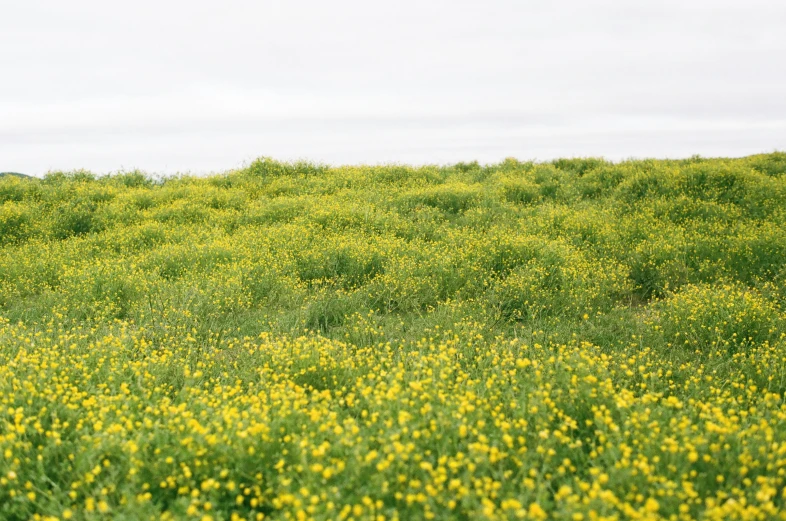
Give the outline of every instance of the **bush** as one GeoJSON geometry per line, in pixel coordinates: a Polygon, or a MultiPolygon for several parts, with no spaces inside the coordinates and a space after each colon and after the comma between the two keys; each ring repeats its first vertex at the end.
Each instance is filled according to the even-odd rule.
{"type": "Polygon", "coordinates": [[[541,191],[539,186],[529,180],[523,179],[506,179],[501,182],[502,193],[505,200],[519,204],[530,204],[535,203],[541,199],[541,191]]]}
{"type": "Polygon", "coordinates": [[[775,305],[764,298],[758,291],[734,284],[727,284],[722,286],[690,285],[658,304],[659,322],[666,341],[673,346],[682,346],[702,352],[732,352],[742,347],[761,343],[777,338],[782,328],[782,323],[775,305]]]}
{"type": "Polygon", "coordinates": [[[406,211],[410,211],[421,205],[433,207],[450,214],[459,214],[476,205],[481,200],[482,192],[478,185],[469,185],[462,183],[450,183],[426,188],[406,194],[398,200],[398,207],[406,211]]]}
{"type": "Polygon", "coordinates": [[[280,162],[268,157],[263,157],[255,160],[246,168],[240,171],[246,175],[253,177],[268,178],[272,177],[296,175],[303,176],[314,176],[326,174],[329,167],[305,161],[301,161],[293,163],[280,162]]]}
{"type": "Polygon", "coordinates": [[[608,261],[602,263],[589,259],[567,246],[559,243],[552,243],[536,251],[533,258],[512,270],[492,285],[486,295],[488,305],[499,317],[509,321],[528,321],[551,317],[562,317],[575,320],[585,314],[593,314],[599,310],[606,310],[628,290],[624,269],[608,261]]]}
{"type": "Polygon", "coordinates": [[[384,271],[384,259],[379,253],[358,248],[344,247],[330,247],[308,252],[295,258],[296,272],[301,281],[311,285],[323,283],[342,286],[346,289],[356,288],[384,271]]]}
{"type": "Polygon", "coordinates": [[[681,254],[676,245],[666,241],[641,243],[630,251],[625,262],[629,268],[629,277],[634,287],[635,296],[645,301],[665,296],[670,290],[674,290],[689,282],[692,273],[686,263],[685,256],[681,254]]]}
{"type": "Polygon", "coordinates": [[[466,173],[479,170],[482,168],[476,160],[471,162],[460,162],[453,165],[452,169],[457,172],[466,173]]]}
{"type": "Polygon", "coordinates": [[[775,153],[751,156],[750,160],[751,166],[757,171],[767,176],[776,177],[784,176],[786,173],[786,152],[775,152],[775,153]]]}
{"type": "Polygon", "coordinates": [[[154,185],[154,181],[144,173],[137,170],[129,172],[125,172],[119,173],[110,177],[113,182],[121,186],[129,188],[148,188],[154,185]]]}
{"type": "Polygon", "coordinates": [[[542,197],[554,199],[560,197],[564,197],[564,191],[569,174],[559,170],[551,165],[540,165],[535,168],[533,178],[535,183],[539,186],[539,190],[542,197]]]}
{"type": "Polygon", "coordinates": [[[158,209],[154,213],[153,218],[159,222],[177,225],[184,225],[202,223],[208,219],[209,211],[203,206],[192,200],[180,199],[158,209]]]}
{"type": "Polygon", "coordinates": [[[7,244],[20,242],[28,238],[32,231],[33,225],[33,219],[27,206],[15,203],[7,202],[4,204],[0,205],[0,244],[7,244]]]}
{"type": "Polygon", "coordinates": [[[85,235],[89,233],[103,230],[103,225],[96,216],[96,210],[98,205],[94,202],[87,200],[78,200],[62,205],[54,212],[53,217],[52,233],[54,237],[61,240],[76,236],[85,235]]]}
{"type": "Polygon", "coordinates": [[[571,158],[569,159],[559,159],[552,162],[552,163],[557,169],[569,172],[575,174],[580,177],[591,171],[608,164],[603,158],[571,158]]]}
{"type": "Polygon", "coordinates": [[[29,188],[30,183],[24,181],[14,176],[5,176],[0,178],[0,205],[8,201],[20,202],[25,199],[26,196],[30,189],[29,188]]]}
{"type": "Polygon", "coordinates": [[[305,309],[304,324],[307,329],[317,331],[326,332],[335,327],[342,325],[353,312],[356,308],[352,296],[341,290],[325,290],[310,302],[305,309]]]}

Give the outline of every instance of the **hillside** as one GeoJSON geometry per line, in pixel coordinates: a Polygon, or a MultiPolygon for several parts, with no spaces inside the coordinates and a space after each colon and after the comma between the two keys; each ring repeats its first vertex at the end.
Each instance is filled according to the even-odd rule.
{"type": "Polygon", "coordinates": [[[786,153],[772,153],[737,159],[644,160],[613,163],[591,158],[529,163],[509,159],[497,165],[335,167],[259,159],[243,169],[205,178],[182,177],[154,180],[138,171],[99,178],[86,172],[51,173],[42,179],[3,176],[0,184],[0,519],[159,519],[495,519],[786,519],[786,153]]]}

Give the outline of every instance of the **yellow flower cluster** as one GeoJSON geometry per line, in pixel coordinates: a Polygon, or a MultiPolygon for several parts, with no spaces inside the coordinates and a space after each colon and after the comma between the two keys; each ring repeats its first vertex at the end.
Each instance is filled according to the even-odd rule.
{"type": "Polygon", "coordinates": [[[702,512],[708,519],[779,517],[786,484],[786,410],[780,396],[748,384],[747,371],[786,366],[782,351],[759,349],[735,360],[740,370],[715,379],[706,366],[669,365],[659,353],[632,345],[611,355],[588,343],[546,347],[517,340],[488,343],[444,335],[419,341],[405,354],[387,343],[364,349],[318,337],[279,341],[268,337],[223,341],[195,357],[188,338],[165,346],[151,346],[137,328],[117,325],[99,333],[81,330],[35,332],[7,324],[0,329],[4,345],[13,345],[0,370],[4,429],[0,440],[3,462],[2,488],[6,504],[28,513],[41,510],[55,517],[110,515],[237,518],[369,518],[404,519],[464,516],[487,519],[546,518],[546,510],[567,519],[656,519],[665,511],[690,520],[702,512]],[[674,369],[690,374],[677,386],[674,369]],[[82,346],[69,343],[82,336],[92,339],[82,346]]]}

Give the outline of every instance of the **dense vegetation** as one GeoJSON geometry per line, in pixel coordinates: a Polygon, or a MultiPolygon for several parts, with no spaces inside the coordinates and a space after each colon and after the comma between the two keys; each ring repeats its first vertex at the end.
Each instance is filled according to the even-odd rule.
{"type": "Polygon", "coordinates": [[[154,180],[136,171],[99,178],[85,172],[51,173],[43,179],[0,178],[0,518],[5,519],[490,519],[786,519],[786,153],[735,159],[607,162],[589,158],[545,163],[458,164],[448,167],[330,167],[259,160],[244,169],[206,178],[182,177],[154,180]]]}

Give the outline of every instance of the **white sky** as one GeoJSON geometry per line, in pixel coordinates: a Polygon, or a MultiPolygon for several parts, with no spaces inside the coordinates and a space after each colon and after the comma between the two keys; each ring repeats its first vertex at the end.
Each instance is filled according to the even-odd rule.
{"type": "Polygon", "coordinates": [[[85,168],[101,173],[137,167],[154,173],[221,171],[261,156],[333,163],[441,163],[475,160],[494,163],[508,156],[541,160],[571,156],[639,157],[732,156],[786,149],[786,4],[783,0],[527,1],[345,1],[184,1],[0,0],[0,170],[40,175],[49,170],[85,168]]]}

